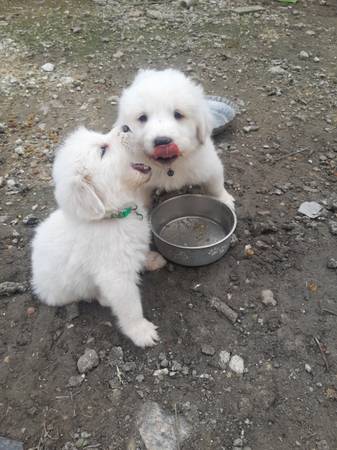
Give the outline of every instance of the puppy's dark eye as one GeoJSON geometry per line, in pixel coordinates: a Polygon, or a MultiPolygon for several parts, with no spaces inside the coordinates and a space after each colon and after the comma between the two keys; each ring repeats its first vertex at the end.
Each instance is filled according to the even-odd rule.
{"type": "Polygon", "coordinates": [[[101,158],[103,158],[108,148],[108,144],[103,144],[100,148],[101,154],[101,158]]]}
{"type": "Polygon", "coordinates": [[[138,121],[144,123],[148,120],[148,118],[146,114],[143,114],[138,117],[138,121]]]}
{"type": "Polygon", "coordinates": [[[180,120],[184,118],[183,114],[182,114],[178,111],[174,111],[174,115],[175,119],[180,120]]]}
{"type": "Polygon", "coordinates": [[[122,130],[125,134],[126,133],[131,131],[128,125],[124,125],[122,126],[122,130]]]}

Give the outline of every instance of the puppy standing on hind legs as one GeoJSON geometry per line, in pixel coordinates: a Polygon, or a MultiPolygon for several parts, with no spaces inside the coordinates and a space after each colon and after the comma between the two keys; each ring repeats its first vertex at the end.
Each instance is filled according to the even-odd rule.
{"type": "Polygon", "coordinates": [[[108,306],[117,317],[121,331],[137,345],[142,347],[154,345],[158,339],[157,327],[143,317],[141,299],[138,285],[140,272],[144,269],[150,241],[150,231],[145,212],[137,190],[151,178],[151,168],[143,163],[130,163],[125,156],[126,134],[113,129],[109,134],[104,135],[81,128],[69,137],[58,151],[54,165],[55,196],[59,206],[38,228],[32,244],[32,283],[34,291],[45,304],[58,306],[83,299],[96,298],[103,306],[108,306]],[[138,220],[143,214],[145,220],[138,220]]]}

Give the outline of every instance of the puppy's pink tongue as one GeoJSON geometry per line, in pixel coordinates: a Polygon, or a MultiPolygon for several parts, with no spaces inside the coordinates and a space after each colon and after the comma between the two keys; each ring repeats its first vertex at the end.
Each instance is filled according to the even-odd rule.
{"type": "Polygon", "coordinates": [[[161,158],[163,159],[167,159],[175,157],[177,157],[180,155],[180,151],[178,147],[175,143],[171,143],[169,144],[161,145],[154,148],[153,158],[157,159],[161,158]]]}

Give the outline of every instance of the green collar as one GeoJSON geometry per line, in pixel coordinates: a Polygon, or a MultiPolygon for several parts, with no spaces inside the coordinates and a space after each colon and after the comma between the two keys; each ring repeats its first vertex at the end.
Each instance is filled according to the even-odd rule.
{"type": "Polygon", "coordinates": [[[124,208],[113,210],[107,210],[104,216],[104,219],[122,219],[128,217],[134,211],[137,216],[138,220],[143,220],[143,214],[137,211],[138,207],[135,203],[130,205],[124,207],[124,208]]]}

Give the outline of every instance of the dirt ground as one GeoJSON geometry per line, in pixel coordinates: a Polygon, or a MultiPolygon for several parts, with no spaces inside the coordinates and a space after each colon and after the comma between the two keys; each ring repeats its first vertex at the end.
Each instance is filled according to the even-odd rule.
{"type": "Polygon", "coordinates": [[[20,283],[0,299],[0,435],[23,442],[25,449],[76,449],[81,448],[171,450],[241,450],[337,450],[337,267],[337,139],[337,6],[334,0],[300,0],[292,7],[273,0],[260,1],[261,12],[241,14],[232,9],[257,3],[241,0],[201,0],[186,8],[189,2],[84,0],[32,0],[28,2],[0,0],[0,206],[0,282],[20,283]],[[226,171],[226,187],[237,199],[238,242],[222,260],[208,267],[193,269],[170,265],[159,272],[145,274],[142,288],[145,316],[158,325],[162,343],[149,350],[137,349],[117,331],[111,313],[94,303],[58,309],[43,306],[30,294],[30,243],[36,224],[55,208],[50,173],[55,148],[66,133],[80,123],[107,132],[116,117],[116,101],[121,89],[129,83],[139,67],[177,67],[202,82],[208,94],[227,96],[241,103],[241,112],[234,125],[216,140],[226,171]],[[151,443],[141,423],[152,404],[161,409],[164,424],[156,419],[157,444],[151,443]],[[88,347],[99,353],[99,365],[79,379],[76,362],[88,347]],[[209,306],[215,295],[240,314],[235,325],[209,306]],[[323,208],[318,218],[309,219],[297,211],[303,201],[318,201],[323,208]],[[243,358],[245,370],[242,376],[232,371],[223,359],[224,351],[243,358]],[[275,306],[262,304],[261,290],[272,289],[276,302],[275,306]],[[177,426],[169,445],[164,443],[163,427],[171,422],[177,426]],[[251,257],[245,255],[245,245],[252,245],[251,257]],[[177,430],[184,425],[185,436],[177,430]]]}

